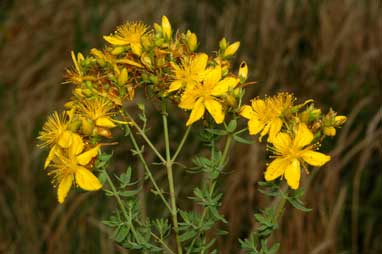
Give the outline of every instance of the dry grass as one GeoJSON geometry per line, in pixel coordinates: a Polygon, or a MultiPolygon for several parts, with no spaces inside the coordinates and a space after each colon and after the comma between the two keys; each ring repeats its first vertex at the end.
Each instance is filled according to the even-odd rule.
{"type": "MultiPolygon", "coordinates": [[[[315,210],[307,214],[289,209],[284,216],[280,232],[276,237],[282,242],[282,253],[380,253],[382,246],[381,192],[382,188],[382,117],[381,106],[382,60],[382,8],[379,0],[285,1],[239,1],[136,1],[99,1],[95,0],[41,1],[18,0],[2,5],[0,31],[0,158],[2,162],[0,169],[0,253],[122,253],[120,249],[110,241],[105,228],[96,221],[109,213],[101,194],[84,194],[72,196],[65,206],[58,206],[48,180],[41,168],[42,154],[35,147],[35,137],[47,113],[61,106],[68,97],[69,87],[59,85],[65,68],[70,64],[69,53],[71,49],[84,50],[101,45],[100,35],[109,33],[115,26],[127,20],[141,19],[148,23],[159,20],[161,15],[166,14],[178,28],[192,28],[199,36],[203,50],[214,50],[221,36],[242,42],[240,54],[249,64],[252,76],[259,84],[250,91],[254,95],[269,94],[277,90],[294,91],[300,99],[313,98],[325,108],[331,105],[338,111],[350,115],[349,120],[336,138],[322,146],[332,150],[333,161],[320,171],[315,170],[304,182],[307,191],[305,198],[307,205],[315,210]]],[[[254,145],[249,148],[236,145],[237,156],[231,162],[232,172],[225,177],[225,198],[222,211],[230,221],[228,227],[231,233],[220,245],[221,253],[237,253],[237,236],[243,237],[254,224],[252,216],[254,208],[264,207],[268,202],[257,192],[255,184],[262,176],[264,165],[264,153],[261,145],[254,145]]]]}

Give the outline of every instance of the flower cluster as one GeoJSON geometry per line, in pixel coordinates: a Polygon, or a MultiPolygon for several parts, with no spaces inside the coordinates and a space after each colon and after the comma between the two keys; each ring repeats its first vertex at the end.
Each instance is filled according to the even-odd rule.
{"type": "Polygon", "coordinates": [[[173,103],[188,114],[187,127],[203,119],[208,119],[211,124],[223,124],[226,118],[237,118],[242,117],[248,119],[248,128],[250,136],[260,133],[260,141],[265,135],[276,159],[268,166],[264,178],[269,181],[284,175],[289,185],[294,189],[298,188],[300,175],[300,166],[306,168],[306,164],[320,166],[328,161],[330,157],[314,151],[319,141],[326,136],[334,136],[337,128],[347,120],[345,116],[337,116],[333,110],[324,116],[310,101],[295,105],[295,99],[291,94],[283,93],[263,99],[255,98],[250,105],[240,106],[244,92],[248,71],[246,63],[242,62],[236,74],[232,72],[230,60],[240,46],[239,42],[230,43],[224,38],[220,41],[216,54],[212,55],[196,51],[198,47],[198,40],[196,35],[190,31],[174,33],[168,19],[164,16],[161,23],[150,27],[140,22],[129,22],[117,28],[114,33],[103,37],[108,44],[102,50],[93,48],[88,56],[72,53],[73,65],[66,73],[66,83],[74,84],[73,95],[70,101],[65,104],[66,110],[60,114],[56,112],[51,115],[44,125],[39,137],[41,147],[49,147],[50,151],[45,162],[45,168],[51,168],[48,174],[53,176],[53,181],[57,188],[59,202],[63,202],[74,183],[84,190],[93,191],[103,187],[93,173],[94,162],[102,145],[101,141],[105,138],[111,138],[113,134],[112,129],[119,125],[128,124],[129,119],[122,119],[121,109],[124,103],[133,101],[139,89],[148,98],[154,97],[160,100],[173,103]]]}
{"type": "Polygon", "coordinates": [[[289,186],[293,189],[297,189],[299,186],[301,170],[301,165],[308,173],[307,164],[318,167],[322,166],[330,160],[330,156],[324,154],[316,151],[319,146],[319,142],[323,140],[326,136],[334,136],[337,128],[346,122],[346,116],[337,116],[335,112],[331,109],[326,115],[322,114],[320,109],[315,108],[313,104],[313,100],[308,100],[301,104],[295,104],[296,100],[291,94],[285,93],[280,93],[275,96],[263,99],[257,98],[253,99],[250,105],[245,105],[241,107],[239,114],[248,120],[248,128],[250,136],[260,133],[260,142],[263,136],[268,135],[267,141],[269,145],[269,149],[274,159],[268,166],[265,172],[265,181],[271,181],[280,177],[285,177],[289,186]]]}

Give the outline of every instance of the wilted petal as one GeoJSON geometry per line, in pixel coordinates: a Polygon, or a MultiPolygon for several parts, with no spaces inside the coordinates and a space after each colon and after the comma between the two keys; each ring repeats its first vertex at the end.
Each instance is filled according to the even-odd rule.
{"type": "Polygon", "coordinates": [[[289,186],[293,189],[298,189],[300,180],[301,171],[300,166],[300,162],[296,159],[294,159],[285,170],[285,177],[289,186]]]}
{"type": "Polygon", "coordinates": [[[225,115],[224,114],[222,104],[217,101],[212,99],[208,99],[204,101],[204,104],[208,111],[214,119],[217,124],[223,123],[225,115]]]}
{"type": "Polygon", "coordinates": [[[308,150],[307,151],[303,151],[302,155],[301,155],[304,161],[313,166],[318,166],[318,167],[323,165],[329,161],[330,161],[331,157],[322,153],[314,151],[308,150]]]}
{"type": "Polygon", "coordinates": [[[57,195],[58,201],[59,203],[63,203],[72,185],[73,180],[73,176],[72,175],[68,175],[63,178],[59,184],[57,191],[57,195]]]}
{"type": "Polygon", "coordinates": [[[81,188],[84,190],[89,191],[94,191],[99,189],[102,188],[102,185],[98,179],[92,172],[87,169],[83,167],[78,167],[77,171],[76,169],[75,176],[76,182],[79,186],[81,188]]]}

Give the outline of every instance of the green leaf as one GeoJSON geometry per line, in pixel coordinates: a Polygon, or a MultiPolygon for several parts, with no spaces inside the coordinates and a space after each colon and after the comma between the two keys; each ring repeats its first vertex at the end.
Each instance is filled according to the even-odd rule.
{"type": "Polygon", "coordinates": [[[229,123],[227,127],[226,125],[226,130],[228,133],[232,133],[236,130],[237,126],[237,122],[236,119],[232,119],[229,123]]]}
{"type": "Polygon", "coordinates": [[[234,140],[239,143],[248,144],[255,144],[255,142],[251,140],[246,139],[234,134],[233,137],[234,140]]]}
{"type": "Polygon", "coordinates": [[[187,231],[182,234],[181,234],[179,238],[181,242],[187,241],[188,240],[196,236],[197,232],[193,230],[189,230],[187,231]]]}

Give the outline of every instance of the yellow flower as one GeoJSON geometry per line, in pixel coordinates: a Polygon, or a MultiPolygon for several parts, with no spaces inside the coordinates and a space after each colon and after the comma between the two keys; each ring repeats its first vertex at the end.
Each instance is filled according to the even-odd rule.
{"type": "Polygon", "coordinates": [[[109,116],[112,114],[113,106],[106,98],[101,97],[97,97],[97,98],[85,100],[80,104],[78,109],[80,114],[84,117],[86,117],[90,119],[94,122],[96,126],[100,127],[111,128],[116,127],[116,125],[113,121],[113,119],[109,116]]]}
{"type": "Polygon", "coordinates": [[[186,124],[188,126],[202,118],[205,112],[205,108],[209,112],[217,124],[223,123],[225,115],[222,102],[218,97],[226,94],[230,88],[234,87],[238,84],[239,80],[236,78],[231,77],[227,77],[221,80],[222,75],[222,71],[220,66],[218,66],[213,69],[208,70],[203,79],[201,83],[197,83],[193,86],[186,89],[181,98],[180,102],[179,107],[183,109],[192,110],[189,118],[186,124]]]}
{"type": "Polygon", "coordinates": [[[194,56],[190,58],[183,58],[180,66],[172,62],[171,61],[172,68],[173,66],[175,76],[175,80],[171,83],[169,88],[167,92],[173,92],[185,87],[190,87],[190,88],[201,81],[205,73],[208,59],[208,55],[203,53],[194,56]]]}
{"type": "Polygon", "coordinates": [[[279,133],[273,141],[274,148],[272,149],[275,155],[276,159],[269,164],[265,173],[265,181],[271,181],[279,177],[285,176],[288,184],[292,189],[297,189],[299,185],[301,169],[300,166],[302,163],[304,168],[306,163],[318,167],[323,165],[330,160],[330,156],[312,150],[315,148],[311,143],[314,137],[313,134],[304,123],[300,123],[297,127],[294,137],[292,137],[286,133],[279,133]]]}
{"type": "Polygon", "coordinates": [[[256,135],[261,131],[260,135],[260,139],[268,133],[270,142],[280,131],[283,123],[280,117],[282,116],[284,112],[292,107],[294,99],[292,95],[285,93],[281,93],[273,97],[266,98],[265,100],[259,99],[255,99],[251,101],[251,106],[247,105],[242,106],[240,110],[240,115],[245,118],[249,119],[248,123],[249,135],[256,135]]]}
{"type": "Polygon", "coordinates": [[[108,42],[113,45],[120,46],[130,45],[131,48],[133,53],[139,56],[141,55],[142,51],[141,39],[145,34],[147,32],[148,28],[147,26],[140,22],[129,22],[117,28],[117,31],[112,35],[102,37],[108,42]]]}
{"type": "Polygon", "coordinates": [[[97,156],[100,146],[100,144],[84,152],[84,144],[81,137],[77,134],[74,133],[72,145],[64,151],[60,150],[56,151],[56,157],[52,166],[53,169],[48,174],[53,176],[53,181],[57,186],[57,195],[59,203],[63,203],[74,181],[81,189],[88,191],[94,191],[100,189],[102,186],[98,179],[86,166],[90,163],[93,158],[97,156]]]}
{"type": "Polygon", "coordinates": [[[47,120],[44,124],[38,138],[42,142],[38,145],[41,147],[53,146],[57,144],[64,148],[68,148],[71,144],[72,132],[67,129],[68,125],[68,119],[66,114],[64,111],[60,116],[56,111],[49,116],[47,120]]]}

